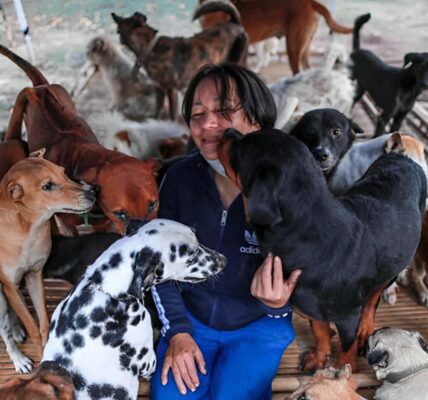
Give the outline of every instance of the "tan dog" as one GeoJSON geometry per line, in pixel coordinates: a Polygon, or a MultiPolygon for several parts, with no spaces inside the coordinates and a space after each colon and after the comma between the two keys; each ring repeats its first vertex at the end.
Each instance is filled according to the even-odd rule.
{"type": "Polygon", "coordinates": [[[74,387],[72,379],[70,375],[66,370],[55,363],[50,361],[45,361],[31,374],[13,378],[5,383],[0,385],[0,398],[3,400],[74,400],[74,387]]]}
{"type": "Polygon", "coordinates": [[[196,10],[194,19],[211,12],[222,10],[230,16],[230,22],[221,23],[207,29],[189,38],[177,37],[158,36],[156,29],[147,24],[146,16],[137,12],[130,17],[124,18],[112,13],[113,18],[117,25],[121,43],[134,52],[137,58],[136,71],[140,66],[144,66],[150,78],[157,82],[167,95],[169,103],[169,111],[171,119],[175,119],[177,106],[176,91],[183,91],[186,87],[197,70],[204,65],[212,63],[217,64],[225,61],[245,63],[247,48],[247,36],[240,22],[239,13],[233,5],[220,1],[216,1],[203,6],[196,10]]]}
{"type": "Polygon", "coordinates": [[[77,97],[84,89],[96,72],[100,72],[104,82],[112,98],[113,106],[127,118],[141,121],[147,118],[158,118],[162,109],[164,96],[163,91],[149,78],[145,72],[141,72],[132,75],[133,61],[106,37],[95,37],[88,43],[86,53],[88,61],[82,69],[82,74],[89,77],[85,80],[80,80],[73,91],[77,97]]]}
{"type": "Polygon", "coordinates": [[[51,247],[51,233],[49,220],[56,212],[73,213],[87,212],[93,205],[95,198],[95,192],[89,185],[75,183],[66,176],[63,168],[41,158],[45,149],[34,154],[38,157],[30,157],[16,163],[6,174],[0,182],[0,230],[3,234],[0,244],[0,280],[1,284],[0,299],[0,334],[6,344],[6,348],[17,371],[22,373],[31,371],[31,361],[19,351],[16,344],[23,341],[25,334],[19,323],[18,318],[22,321],[30,338],[46,342],[49,328],[49,321],[46,309],[42,276],[42,269],[50,253],[51,247]],[[19,286],[24,278],[40,324],[39,329],[27,308],[19,291],[19,286]]]}
{"type": "MultiPolygon", "coordinates": [[[[275,36],[284,35],[290,64],[293,74],[300,72],[300,63],[306,69],[310,67],[309,60],[310,43],[316,31],[318,24],[318,15],[321,14],[332,32],[344,34],[352,33],[353,28],[348,28],[338,24],[325,6],[314,0],[231,0],[240,12],[243,26],[248,34],[250,44],[275,36]]],[[[204,28],[210,27],[229,18],[223,13],[218,12],[204,16],[201,22],[204,28]]],[[[199,0],[200,5],[207,0],[199,0]]]]}
{"type": "Polygon", "coordinates": [[[377,400],[426,400],[428,393],[428,346],[421,334],[415,331],[410,332],[402,329],[394,328],[383,328],[376,331],[368,340],[368,349],[367,358],[375,373],[377,378],[383,382],[382,386],[377,389],[374,398],[377,400]]]}
{"type": "Polygon", "coordinates": [[[83,118],[78,115],[68,92],[60,85],[50,84],[37,68],[5,47],[0,45],[0,52],[24,70],[33,83],[34,88],[24,88],[17,97],[5,139],[21,139],[21,128],[24,121],[27,130],[29,151],[34,151],[43,147],[46,148],[46,158],[55,163],[64,167],[67,175],[73,179],[86,181],[99,187],[97,203],[104,214],[113,224],[117,231],[124,234],[126,222],[132,219],[150,219],[155,217],[158,204],[158,191],[155,176],[158,164],[154,159],[143,161],[106,149],[100,145],[93,131],[83,118]]]}
{"type": "Polygon", "coordinates": [[[304,383],[291,395],[290,400],[364,400],[360,395],[356,393],[357,384],[352,375],[351,365],[347,364],[340,369],[336,369],[332,367],[328,367],[322,370],[317,371],[314,376],[304,383]]]}

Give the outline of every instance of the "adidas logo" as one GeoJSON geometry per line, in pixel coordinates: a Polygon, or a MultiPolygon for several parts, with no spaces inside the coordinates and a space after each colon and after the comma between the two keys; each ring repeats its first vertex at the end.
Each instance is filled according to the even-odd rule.
{"type": "Polygon", "coordinates": [[[246,240],[248,244],[256,246],[260,245],[257,239],[256,234],[254,231],[252,234],[247,230],[246,229],[244,234],[245,236],[245,240],[246,240]]]}
{"type": "Polygon", "coordinates": [[[246,242],[251,246],[247,247],[243,246],[240,247],[240,251],[241,253],[250,254],[259,254],[260,252],[258,245],[259,245],[255,232],[252,233],[247,230],[246,229],[244,234],[246,242]]]}

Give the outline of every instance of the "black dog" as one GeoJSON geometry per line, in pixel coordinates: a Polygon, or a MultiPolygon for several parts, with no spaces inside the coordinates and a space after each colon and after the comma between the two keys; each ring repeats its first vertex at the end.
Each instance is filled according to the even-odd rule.
{"type": "Polygon", "coordinates": [[[409,53],[405,55],[403,68],[399,68],[388,65],[371,52],[360,48],[359,33],[360,29],[370,18],[370,14],[366,14],[355,19],[353,45],[354,50],[351,56],[353,62],[352,71],[352,76],[357,82],[357,87],[354,104],[361,98],[365,91],[369,93],[376,104],[383,111],[376,124],[375,137],[385,133],[386,124],[393,119],[389,132],[393,132],[398,130],[407,113],[412,109],[417,97],[423,90],[428,88],[428,53],[409,53]]]}
{"type": "Polygon", "coordinates": [[[305,113],[289,134],[295,137],[306,145],[313,155],[327,178],[333,172],[334,168],[351,146],[354,141],[356,134],[365,132],[357,124],[340,112],[334,109],[317,109],[305,113]]]}
{"type": "Polygon", "coordinates": [[[72,237],[56,236],[52,236],[52,249],[49,257],[43,269],[43,276],[46,278],[55,278],[65,280],[74,285],[84,273],[87,267],[93,263],[99,256],[103,252],[114,242],[121,238],[121,235],[114,233],[93,233],[85,235],[72,237]]]}
{"type": "Polygon", "coordinates": [[[315,160],[304,144],[278,130],[265,130],[243,136],[233,129],[228,129],[219,148],[219,158],[225,167],[228,176],[240,186],[247,202],[247,214],[254,227],[261,247],[264,253],[270,252],[281,257],[287,277],[293,269],[301,268],[303,272],[292,297],[294,306],[313,319],[336,323],[341,341],[342,351],[347,352],[352,348],[356,350],[355,342],[363,305],[384,285],[406,267],[412,258],[418,245],[425,206],[426,188],[426,179],[422,168],[407,157],[394,153],[383,155],[371,166],[365,175],[342,197],[334,198],[330,192],[320,169],[315,160]]]}

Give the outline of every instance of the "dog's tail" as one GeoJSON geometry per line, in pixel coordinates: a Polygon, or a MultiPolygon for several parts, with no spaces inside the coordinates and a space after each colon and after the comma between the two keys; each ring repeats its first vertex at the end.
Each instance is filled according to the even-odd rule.
{"type": "Polygon", "coordinates": [[[322,15],[324,18],[327,24],[332,32],[344,34],[348,34],[353,32],[353,28],[349,28],[339,24],[334,20],[329,11],[324,5],[314,0],[312,0],[312,5],[315,11],[322,15]]]}
{"type": "Polygon", "coordinates": [[[0,53],[8,58],[17,65],[25,72],[32,82],[34,87],[35,86],[46,84],[50,84],[47,80],[38,69],[29,62],[19,56],[10,50],[6,47],[0,44],[0,53]]]}
{"type": "Polygon", "coordinates": [[[195,11],[192,20],[193,21],[199,18],[204,15],[215,12],[223,12],[229,15],[231,23],[241,24],[241,19],[240,14],[238,10],[232,3],[223,1],[207,1],[198,7],[195,11]]]}
{"type": "Polygon", "coordinates": [[[353,50],[358,50],[360,47],[360,39],[359,35],[361,27],[367,22],[369,21],[371,17],[371,13],[367,13],[360,16],[356,18],[354,25],[353,32],[353,50]]]}

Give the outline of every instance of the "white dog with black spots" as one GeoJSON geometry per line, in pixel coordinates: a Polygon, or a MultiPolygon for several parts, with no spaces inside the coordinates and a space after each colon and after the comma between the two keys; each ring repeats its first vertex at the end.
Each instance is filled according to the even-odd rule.
{"type": "Polygon", "coordinates": [[[44,350],[43,360],[53,360],[71,373],[75,387],[76,400],[101,399],[132,400],[137,398],[140,378],[150,378],[156,367],[156,360],[153,345],[153,335],[150,316],[144,305],[144,291],[153,285],[169,279],[186,282],[199,282],[221,271],[227,263],[224,256],[201,245],[191,228],[173,221],[162,219],[156,219],[145,224],[132,234],[121,239],[114,243],[89,267],[82,278],[70,293],[58,306],[53,314],[48,341],[44,350]]]}

